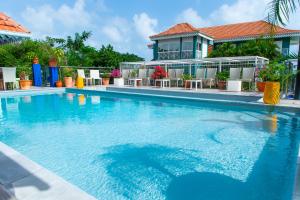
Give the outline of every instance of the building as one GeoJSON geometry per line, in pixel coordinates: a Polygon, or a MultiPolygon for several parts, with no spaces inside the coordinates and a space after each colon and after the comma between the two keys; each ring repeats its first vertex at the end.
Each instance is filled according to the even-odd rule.
{"type": "MultiPolygon", "coordinates": [[[[189,59],[199,59],[207,57],[209,51],[221,44],[227,42],[233,43],[237,45],[244,42],[262,37],[269,37],[272,26],[270,23],[263,21],[257,21],[253,22],[249,22],[202,28],[196,28],[187,23],[178,24],[156,35],[150,36],[150,38],[154,43],[150,46],[153,50],[153,60],[166,60],[189,59]]],[[[291,30],[277,26],[274,30],[273,37],[280,51],[283,55],[287,55],[291,53],[298,53],[300,30],[291,30]]]]}
{"type": "Polygon", "coordinates": [[[30,38],[30,31],[28,30],[23,26],[19,24],[11,18],[5,14],[0,12],[0,44],[2,44],[18,42],[27,38],[30,38]]]}

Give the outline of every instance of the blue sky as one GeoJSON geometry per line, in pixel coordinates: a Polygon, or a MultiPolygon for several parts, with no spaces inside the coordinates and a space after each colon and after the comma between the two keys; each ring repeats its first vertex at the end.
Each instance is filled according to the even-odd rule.
{"type": "MultiPolygon", "coordinates": [[[[148,59],[152,59],[152,52],[146,46],[149,42],[148,36],[160,32],[173,25],[180,22],[188,22],[198,27],[257,20],[263,19],[266,15],[266,10],[269,0],[167,0],[68,0],[64,1],[58,0],[10,0],[1,2],[1,11],[7,14],[26,27],[31,31],[34,38],[44,38],[45,36],[62,37],[86,30],[92,31],[93,35],[88,42],[91,46],[100,47],[101,45],[112,44],[118,50],[122,52],[128,52],[137,54],[148,59]]],[[[300,29],[299,20],[300,22],[300,13],[299,11],[291,17],[289,28],[300,29]]]]}

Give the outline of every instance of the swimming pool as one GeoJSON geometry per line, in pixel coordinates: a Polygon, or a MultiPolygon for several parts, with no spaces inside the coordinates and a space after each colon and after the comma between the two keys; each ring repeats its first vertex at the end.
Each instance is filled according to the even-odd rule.
{"type": "Polygon", "coordinates": [[[291,199],[293,190],[297,155],[299,146],[300,117],[294,113],[270,111],[260,108],[251,108],[221,104],[213,102],[199,102],[187,103],[183,101],[112,94],[101,92],[84,94],[68,93],[18,97],[1,99],[0,120],[0,141],[10,146],[99,199],[266,199],[291,199]]]}

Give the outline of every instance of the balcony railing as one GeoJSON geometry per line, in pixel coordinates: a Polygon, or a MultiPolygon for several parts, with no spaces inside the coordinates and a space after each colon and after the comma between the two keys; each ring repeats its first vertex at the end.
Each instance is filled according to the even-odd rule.
{"type": "Polygon", "coordinates": [[[171,51],[167,52],[159,52],[158,55],[159,60],[173,60],[180,59],[180,52],[178,51],[171,51]]]}
{"type": "Polygon", "coordinates": [[[191,50],[184,50],[183,52],[182,50],[181,58],[184,59],[192,59],[193,57],[193,51],[191,50]]]}

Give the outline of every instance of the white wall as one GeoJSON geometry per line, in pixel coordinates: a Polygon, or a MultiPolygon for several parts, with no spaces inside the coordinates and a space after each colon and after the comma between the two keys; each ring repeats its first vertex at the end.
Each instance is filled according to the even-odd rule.
{"type": "Polygon", "coordinates": [[[204,58],[208,56],[208,40],[203,38],[202,54],[202,58],[204,58]]]}

